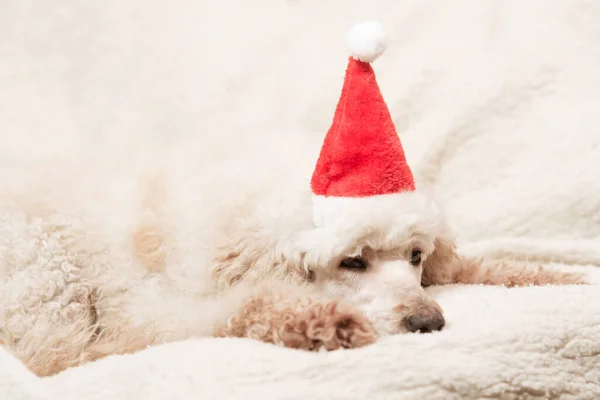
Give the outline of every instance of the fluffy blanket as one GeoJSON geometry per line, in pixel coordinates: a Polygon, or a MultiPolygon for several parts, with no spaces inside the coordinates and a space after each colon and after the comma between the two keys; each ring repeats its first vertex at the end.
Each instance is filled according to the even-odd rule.
{"type": "MultiPolygon", "coordinates": [[[[200,2],[196,0],[146,1],[122,0],[118,2],[7,0],[0,5],[0,160],[5,173],[37,161],[76,157],[105,158],[184,141],[189,135],[205,135],[206,143],[223,152],[248,135],[262,144],[323,139],[340,89],[346,58],[343,35],[350,25],[365,18],[377,18],[388,31],[390,47],[374,67],[418,180],[433,184],[460,238],[461,252],[547,263],[557,268],[585,270],[597,282],[600,259],[600,127],[597,108],[600,103],[600,3],[582,0],[428,1],[258,1],[200,2]]],[[[133,355],[112,357],[44,379],[35,377],[0,348],[0,399],[56,399],[287,398],[408,398],[423,399],[535,398],[600,399],[600,291],[597,286],[507,289],[500,287],[433,287],[449,324],[440,334],[394,336],[359,350],[309,354],[244,340],[204,339],[162,345],[133,355]]]]}

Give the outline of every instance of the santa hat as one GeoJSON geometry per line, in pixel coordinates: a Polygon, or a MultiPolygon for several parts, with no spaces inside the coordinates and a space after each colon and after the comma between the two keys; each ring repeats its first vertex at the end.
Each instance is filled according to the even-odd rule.
{"type": "Polygon", "coordinates": [[[389,111],[378,86],[373,69],[370,63],[376,60],[386,49],[386,38],[383,29],[377,22],[367,21],[353,27],[348,34],[351,55],[348,64],[341,96],[335,111],[333,122],[326,135],[311,181],[313,196],[313,212],[315,225],[319,227],[333,225],[339,217],[347,218],[359,206],[378,208],[378,205],[390,204],[394,197],[401,197],[415,191],[413,175],[407,163],[404,152],[389,111]]]}

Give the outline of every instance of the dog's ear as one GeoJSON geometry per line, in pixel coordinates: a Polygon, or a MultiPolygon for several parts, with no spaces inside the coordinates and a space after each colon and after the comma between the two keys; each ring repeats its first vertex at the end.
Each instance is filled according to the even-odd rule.
{"type": "Polygon", "coordinates": [[[434,251],[424,262],[422,278],[421,282],[423,287],[425,287],[436,284],[442,284],[451,283],[454,269],[460,262],[459,257],[456,252],[456,247],[454,234],[449,227],[445,226],[441,233],[435,238],[434,245],[434,251]]]}
{"type": "Polygon", "coordinates": [[[251,282],[267,278],[288,279],[303,281],[310,280],[312,276],[310,269],[307,265],[306,253],[302,241],[291,237],[277,237],[266,234],[255,228],[237,230],[235,235],[229,236],[219,247],[216,256],[213,260],[213,277],[219,289],[225,289],[235,285],[242,280],[251,282]]]}

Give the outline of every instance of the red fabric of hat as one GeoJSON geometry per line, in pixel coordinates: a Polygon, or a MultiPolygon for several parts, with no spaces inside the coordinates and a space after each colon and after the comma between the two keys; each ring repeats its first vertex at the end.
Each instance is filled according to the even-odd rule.
{"type": "Polygon", "coordinates": [[[415,190],[413,175],[406,161],[404,151],[388,109],[378,86],[371,63],[385,48],[384,36],[380,26],[370,22],[357,26],[349,34],[350,40],[358,41],[349,60],[341,96],[336,109],[333,122],[325,138],[318,161],[311,180],[311,189],[316,196],[352,197],[362,197],[395,193],[415,190]]]}

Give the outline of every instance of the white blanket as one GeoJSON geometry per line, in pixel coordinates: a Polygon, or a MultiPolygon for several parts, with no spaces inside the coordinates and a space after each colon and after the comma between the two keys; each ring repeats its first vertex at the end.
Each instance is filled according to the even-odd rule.
{"type": "MultiPolygon", "coordinates": [[[[42,380],[28,374],[14,362],[2,360],[0,386],[17,387],[35,400],[56,399],[234,399],[313,399],[409,398],[413,399],[550,398],[596,399],[600,396],[598,359],[600,351],[600,314],[598,308],[600,292],[591,288],[545,288],[508,291],[502,288],[455,287],[438,292],[449,322],[446,332],[433,335],[410,335],[388,338],[373,346],[355,350],[313,354],[242,340],[205,339],[176,343],[155,347],[134,355],[113,357],[42,380]]],[[[1,399],[19,398],[6,396],[1,399]]]]}
{"type": "MultiPolygon", "coordinates": [[[[56,157],[69,157],[92,150],[98,158],[140,147],[155,148],[201,133],[209,144],[262,135],[281,136],[282,142],[305,139],[320,141],[329,125],[340,89],[345,61],[344,33],[350,25],[365,18],[376,18],[387,29],[390,43],[385,55],[373,65],[418,180],[434,184],[460,239],[462,252],[553,263],[558,268],[586,270],[598,280],[594,265],[600,265],[600,34],[600,3],[581,0],[427,1],[423,0],[323,1],[232,0],[225,2],[189,0],[119,2],[8,0],[0,5],[0,157],[3,167],[56,157]]],[[[420,399],[533,398],[600,399],[600,291],[597,286],[507,289],[499,287],[459,287],[433,288],[449,322],[440,334],[395,336],[363,349],[319,354],[304,353],[244,340],[196,340],[159,346],[131,356],[116,356],[44,379],[33,376],[0,348],[0,399],[66,399],[285,398],[411,398],[420,399]]]]}

